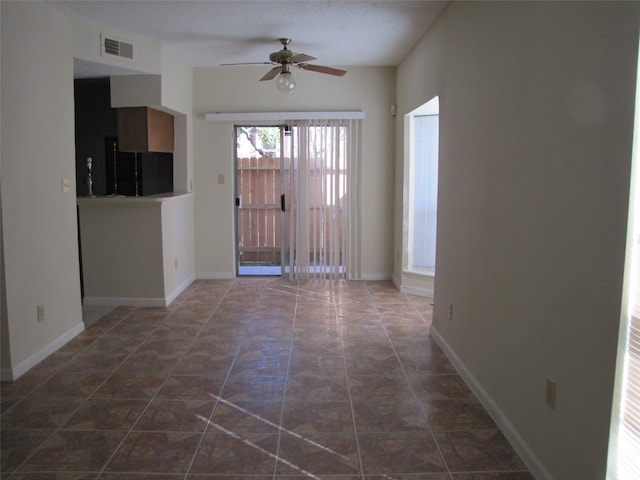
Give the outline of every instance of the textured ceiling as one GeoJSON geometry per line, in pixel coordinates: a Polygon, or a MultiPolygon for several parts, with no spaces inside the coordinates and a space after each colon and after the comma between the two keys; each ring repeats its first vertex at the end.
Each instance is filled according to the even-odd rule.
{"type": "Polygon", "coordinates": [[[269,53],[282,48],[276,38],[285,37],[293,38],[290,50],[311,55],[317,58],[316,64],[335,66],[394,66],[399,63],[447,5],[447,1],[399,0],[299,0],[173,1],[121,1],[113,0],[84,1],[49,1],[53,6],[70,15],[105,26],[117,32],[159,41],[180,54],[182,59],[191,66],[215,66],[226,63],[253,62],[267,62],[269,53]]]}

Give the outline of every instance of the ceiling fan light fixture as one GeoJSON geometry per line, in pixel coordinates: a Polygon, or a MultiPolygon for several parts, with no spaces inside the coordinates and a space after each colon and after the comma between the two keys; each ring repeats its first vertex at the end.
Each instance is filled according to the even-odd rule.
{"type": "Polygon", "coordinates": [[[286,94],[291,92],[295,89],[296,85],[296,81],[291,72],[287,71],[282,71],[278,76],[276,80],[276,88],[282,93],[286,94]]]}

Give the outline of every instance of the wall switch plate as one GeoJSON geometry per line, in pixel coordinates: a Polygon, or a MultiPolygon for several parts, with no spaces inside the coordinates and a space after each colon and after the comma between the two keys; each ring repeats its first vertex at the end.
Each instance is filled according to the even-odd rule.
{"type": "Polygon", "coordinates": [[[44,321],[44,306],[42,305],[38,305],[37,308],[37,321],[40,322],[44,321]]]}
{"type": "Polygon", "coordinates": [[[222,174],[218,174],[218,184],[220,185],[224,185],[225,181],[225,176],[222,174]]]}
{"type": "Polygon", "coordinates": [[[63,178],[62,181],[62,192],[64,193],[68,193],[70,192],[71,184],[71,180],[69,179],[63,178]]]}

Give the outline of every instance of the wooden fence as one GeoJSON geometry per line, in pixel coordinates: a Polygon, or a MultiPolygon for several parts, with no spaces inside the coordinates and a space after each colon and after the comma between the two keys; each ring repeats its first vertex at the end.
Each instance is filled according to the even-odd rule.
{"type": "MultiPolygon", "coordinates": [[[[285,215],[284,240],[281,234],[280,180],[281,176],[280,161],[279,157],[238,158],[237,171],[238,194],[241,198],[241,205],[238,209],[238,234],[240,265],[280,265],[281,247],[283,240],[287,246],[291,227],[290,216],[290,204],[297,202],[289,190],[289,159],[285,159],[285,164],[282,173],[285,177],[286,211],[285,215]]],[[[334,232],[332,228],[338,228],[338,244],[342,244],[343,227],[343,197],[338,200],[337,226],[333,227],[335,220],[335,209],[327,207],[323,194],[326,190],[326,176],[321,173],[319,169],[311,169],[309,182],[310,234],[310,262],[323,265],[326,261],[320,257],[320,246],[325,244],[334,232]]]]}

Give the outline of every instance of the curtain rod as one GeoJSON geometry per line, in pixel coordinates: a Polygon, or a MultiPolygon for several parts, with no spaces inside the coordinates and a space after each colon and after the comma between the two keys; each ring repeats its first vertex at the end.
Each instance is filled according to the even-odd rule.
{"type": "Polygon", "coordinates": [[[205,113],[205,121],[274,121],[297,120],[334,119],[365,119],[365,113],[360,111],[333,111],[329,112],[269,112],[225,113],[205,113]]]}

